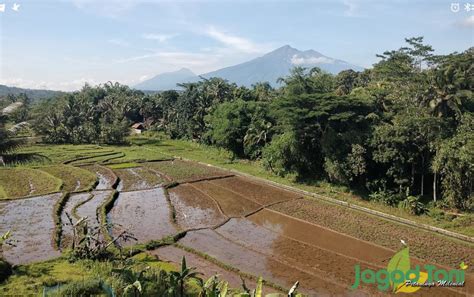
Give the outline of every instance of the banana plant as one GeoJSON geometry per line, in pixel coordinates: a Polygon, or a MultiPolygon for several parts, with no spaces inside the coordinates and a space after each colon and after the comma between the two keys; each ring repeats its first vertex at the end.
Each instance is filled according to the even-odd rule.
{"type": "Polygon", "coordinates": [[[195,271],[195,267],[187,267],[185,258],[183,255],[181,266],[181,271],[173,272],[171,272],[171,274],[176,280],[178,284],[180,293],[179,296],[183,297],[184,295],[184,290],[185,284],[188,279],[197,279],[200,273],[195,271]]]}
{"type": "Polygon", "coordinates": [[[201,287],[201,291],[199,295],[199,297],[225,297],[227,296],[228,286],[228,282],[226,281],[219,281],[218,275],[215,275],[211,277],[204,283],[202,279],[198,279],[198,281],[201,287]]]}

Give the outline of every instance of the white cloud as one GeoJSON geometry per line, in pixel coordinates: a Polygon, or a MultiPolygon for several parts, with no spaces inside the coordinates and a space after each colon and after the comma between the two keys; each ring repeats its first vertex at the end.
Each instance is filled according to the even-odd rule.
{"type": "Polygon", "coordinates": [[[346,8],[345,8],[344,12],[344,16],[348,17],[363,18],[368,16],[360,12],[360,1],[354,0],[343,0],[343,3],[346,8]]]}
{"type": "Polygon", "coordinates": [[[302,57],[298,57],[298,55],[294,55],[291,59],[291,63],[294,65],[298,65],[317,64],[331,64],[335,62],[333,59],[326,57],[323,56],[319,57],[307,57],[309,58],[302,57]]]}
{"type": "Polygon", "coordinates": [[[64,91],[73,91],[81,89],[85,83],[92,85],[97,85],[98,83],[97,81],[91,78],[83,78],[75,79],[71,81],[55,82],[50,82],[29,80],[20,78],[12,78],[0,80],[0,84],[2,84],[13,87],[35,89],[61,90],[64,91]]]}
{"type": "Polygon", "coordinates": [[[176,67],[184,67],[203,66],[209,64],[215,63],[220,57],[212,54],[202,53],[180,52],[167,52],[164,51],[160,52],[154,52],[154,53],[137,56],[121,59],[116,61],[116,63],[123,63],[134,62],[146,59],[156,58],[160,60],[159,62],[164,64],[171,65],[176,65],[176,67]]]}
{"type": "Polygon", "coordinates": [[[236,36],[219,30],[212,26],[209,26],[204,33],[214,39],[220,42],[233,49],[246,53],[265,53],[269,48],[265,45],[260,45],[253,42],[245,38],[236,36]]]}
{"type": "Polygon", "coordinates": [[[178,35],[176,34],[160,34],[148,33],[144,33],[146,34],[142,34],[142,38],[149,40],[157,40],[160,42],[165,42],[172,38],[173,38],[178,35]]]}
{"type": "Polygon", "coordinates": [[[474,27],[474,15],[472,15],[468,17],[463,20],[460,24],[465,27],[474,27]]]}
{"type": "Polygon", "coordinates": [[[144,81],[150,77],[149,75],[144,75],[140,77],[139,80],[140,82],[144,81]]]}

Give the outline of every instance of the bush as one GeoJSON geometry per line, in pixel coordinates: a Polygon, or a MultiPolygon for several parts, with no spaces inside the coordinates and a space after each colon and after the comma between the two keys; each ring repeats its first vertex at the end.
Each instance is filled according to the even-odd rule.
{"type": "Polygon", "coordinates": [[[93,296],[105,293],[103,288],[102,281],[98,279],[89,279],[82,281],[75,281],[61,286],[51,294],[49,296],[93,296]]]}
{"type": "Polygon", "coordinates": [[[380,202],[387,205],[392,206],[398,205],[403,199],[400,194],[395,193],[383,190],[379,190],[369,195],[370,199],[376,201],[380,202]]]}
{"type": "Polygon", "coordinates": [[[0,259],[0,283],[7,279],[12,273],[12,268],[10,264],[1,258],[0,259]]]}
{"type": "Polygon", "coordinates": [[[426,212],[427,210],[423,203],[419,202],[419,197],[412,196],[408,196],[408,197],[399,203],[399,208],[403,209],[415,215],[420,215],[426,212]]]}

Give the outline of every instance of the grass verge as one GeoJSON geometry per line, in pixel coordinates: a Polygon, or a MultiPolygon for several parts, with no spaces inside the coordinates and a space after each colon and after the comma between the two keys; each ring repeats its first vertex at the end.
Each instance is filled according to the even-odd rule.
{"type": "Polygon", "coordinates": [[[0,168],[0,186],[3,190],[1,194],[0,199],[10,199],[23,197],[43,195],[58,192],[62,185],[62,181],[48,173],[35,169],[19,167],[21,168],[0,168]]]}

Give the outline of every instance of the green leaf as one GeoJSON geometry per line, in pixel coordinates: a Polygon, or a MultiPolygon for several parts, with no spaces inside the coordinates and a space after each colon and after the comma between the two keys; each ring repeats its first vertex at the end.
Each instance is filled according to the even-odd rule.
{"type": "MultiPolygon", "coordinates": [[[[407,271],[410,270],[410,266],[409,249],[410,248],[406,247],[394,255],[389,262],[387,266],[387,270],[390,275],[393,271],[398,270],[406,274],[407,271]]],[[[390,280],[390,283],[394,291],[398,286],[399,284],[403,282],[397,282],[395,283],[390,280]]]]}
{"type": "Polygon", "coordinates": [[[263,281],[261,277],[259,277],[257,284],[257,286],[255,292],[255,297],[262,297],[263,281]]]}

